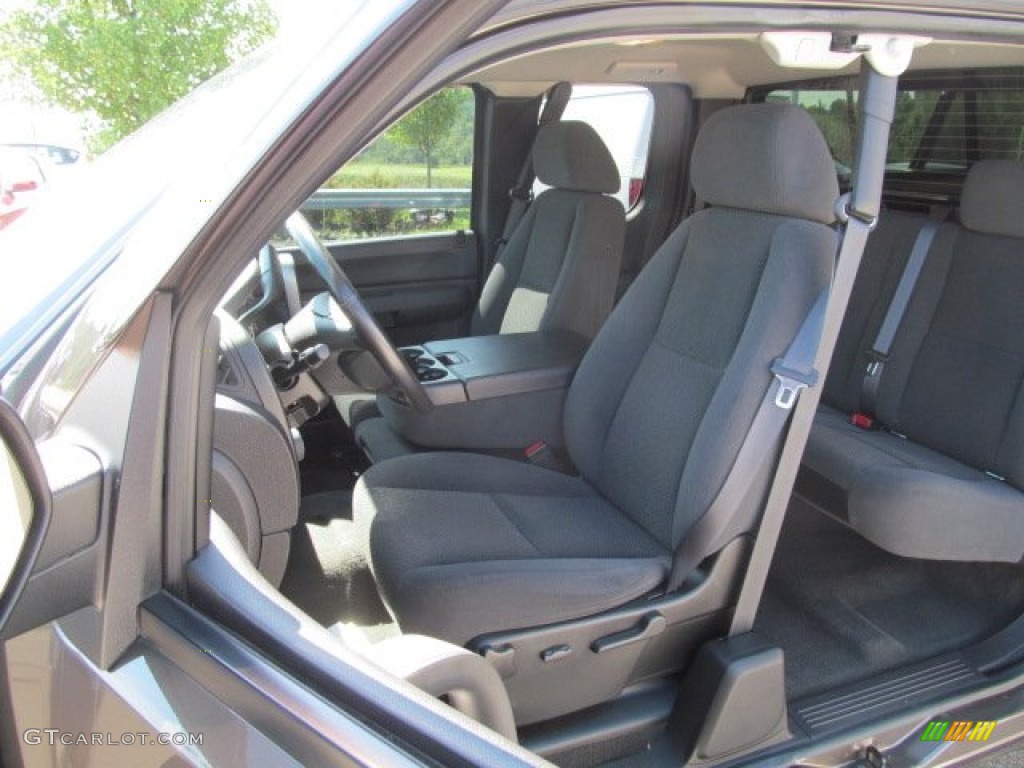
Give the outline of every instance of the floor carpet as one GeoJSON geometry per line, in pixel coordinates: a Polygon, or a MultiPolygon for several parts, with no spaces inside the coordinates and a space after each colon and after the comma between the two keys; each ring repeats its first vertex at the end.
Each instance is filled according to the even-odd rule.
{"type": "Polygon", "coordinates": [[[996,632],[1024,612],[1024,567],[1005,564],[937,562],[904,558],[887,553],[846,527],[795,499],[790,506],[755,627],[759,632],[785,650],[787,693],[791,700],[964,646],[996,632]]]}
{"type": "Polygon", "coordinates": [[[304,497],[300,511],[300,520],[293,532],[289,561],[280,591],[319,623],[328,626],[341,622],[367,626],[388,624],[391,620],[380,598],[363,551],[364,532],[352,520],[350,491],[327,491],[304,497]]]}

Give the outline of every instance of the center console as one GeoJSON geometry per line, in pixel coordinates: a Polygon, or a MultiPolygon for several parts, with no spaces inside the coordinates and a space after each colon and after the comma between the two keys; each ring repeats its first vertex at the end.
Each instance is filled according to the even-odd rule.
{"type": "Polygon", "coordinates": [[[556,447],[563,444],[561,417],[566,391],[589,343],[582,336],[566,331],[539,332],[472,337],[434,342],[400,350],[416,373],[435,406],[427,413],[418,413],[400,399],[378,395],[378,404],[391,429],[410,442],[424,447],[486,450],[521,449],[538,439],[556,447]]]}

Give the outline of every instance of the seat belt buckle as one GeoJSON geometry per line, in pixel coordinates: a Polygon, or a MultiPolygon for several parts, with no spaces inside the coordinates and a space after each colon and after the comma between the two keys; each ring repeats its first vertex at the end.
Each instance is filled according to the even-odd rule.
{"type": "Polygon", "coordinates": [[[532,197],[532,189],[515,186],[509,189],[508,194],[510,199],[525,202],[531,201],[532,197]]]}
{"type": "Polygon", "coordinates": [[[874,419],[868,414],[861,412],[854,412],[850,418],[850,423],[856,427],[865,430],[872,430],[875,425],[874,419]]]}
{"type": "Polygon", "coordinates": [[[557,472],[566,473],[566,467],[552,448],[544,440],[537,440],[526,447],[523,452],[527,460],[534,465],[557,472]]]}
{"type": "Polygon", "coordinates": [[[784,410],[791,410],[794,406],[801,390],[818,385],[819,373],[813,369],[809,371],[799,371],[785,366],[781,359],[776,359],[771,366],[770,370],[780,385],[775,398],[775,405],[784,410]]]}
{"type": "Polygon", "coordinates": [[[526,458],[531,460],[536,456],[538,456],[546,450],[549,452],[550,448],[544,440],[536,440],[524,449],[524,454],[526,458]]]}
{"type": "Polygon", "coordinates": [[[527,460],[532,464],[544,467],[549,468],[555,463],[556,459],[553,451],[545,441],[541,440],[537,440],[526,447],[523,452],[527,460]]]}

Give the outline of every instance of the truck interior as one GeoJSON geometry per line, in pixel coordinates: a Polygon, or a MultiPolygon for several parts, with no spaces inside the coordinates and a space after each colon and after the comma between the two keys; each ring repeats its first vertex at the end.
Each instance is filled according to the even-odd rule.
{"type": "Polygon", "coordinates": [[[344,174],[386,153],[371,147],[327,180],[237,280],[213,318],[220,348],[212,435],[210,538],[190,569],[189,595],[199,609],[314,682],[327,657],[343,670],[363,663],[406,682],[559,766],[657,766],[833,749],[898,722],[915,722],[1012,678],[1024,656],[1024,317],[1019,308],[1024,279],[1024,47],[908,13],[883,28],[913,52],[900,78],[885,160],[880,214],[867,242],[785,518],[750,634],[728,636],[782,443],[771,442],[747,475],[724,527],[709,531],[702,517],[719,499],[768,391],[781,399],[773,372],[832,280],[843,225],[837,201],[854,186],[865,95],[858,71],[871,34],[817,25],[802,33],[791,19],[687,27],[664,8],[623,29],[621,14],[514,18],[484,29],[425,86],[420,103],[457,91],[468,175],[424,186],[408,205],[408,182],[344,174]],[[308,632],[320,650],[300,647],[308,632]]]}

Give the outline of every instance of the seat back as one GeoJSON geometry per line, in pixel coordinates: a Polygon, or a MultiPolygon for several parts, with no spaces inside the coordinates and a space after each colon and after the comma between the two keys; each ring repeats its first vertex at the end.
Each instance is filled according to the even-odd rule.
{"type": "Polygon", "coordinates": [[[541,126],[533,149],[533,164],[538,179],[550,187],[536,198],[510,237],[485,284],[471,323],[472,335],[564,329],[592,338],[611,310],[621,262],[625,222],[622,205],[608,194],[618,191],[620,181],[614,160],[594,129],[584,122],[566,121],[541,126]]]}
{"type": "Polygon", "coordinates": [[[691,175],[695,192],[711,206],[685,220],[653,257],[609,317],[584,357],[568,395],[565,416],[566,446],[585,479],[661,543],[674,549],[712,502],[733,463],[771,379],[768,366],[787,349],[814,302],[830,278],[836,250],[836,233],[830,228],[838,187],[833,162],[821,133],[804,110],[787,104],[736,106],[714,114],[702,130],[694,148],[691,175]]]}
{"type": "Polygon", "coordinates": [[[872,348],[918,235],[929,219],[927,214],[909,213],[896,210],[884,210],[868,239],[822,392],[821,403],[846,413],[860,410],[865,374],[870,359],[869,352],[872,348]]]}
{"type": "Polygon", "coordinates": [[[961,196],[960,225],[948,224],[936,236],[895,341],[879,387],[878,418],[913,441],[980,469],[994,472],[1024,488],[1024,313],[1020,310],[1024,289],[1024,164],[1006,160],[985,160],[971,167],[961,196]]]}

